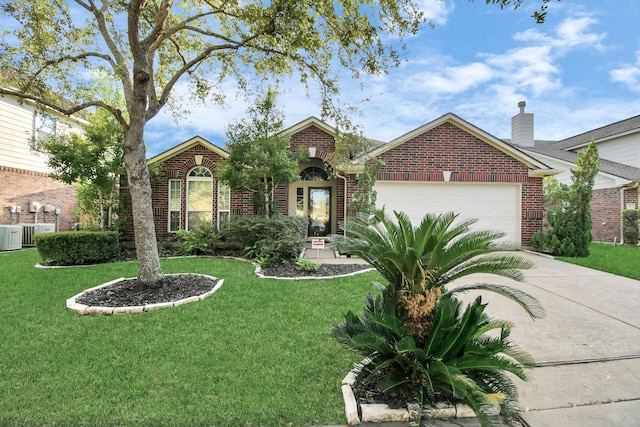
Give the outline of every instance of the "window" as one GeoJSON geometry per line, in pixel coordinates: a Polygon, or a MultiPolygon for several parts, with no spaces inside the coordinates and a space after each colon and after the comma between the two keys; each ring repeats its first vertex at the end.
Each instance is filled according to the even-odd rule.
{"type": "Polygon", "coordinates": [[[301,181],[328,181],[329,177],[326,171],[319,167],[313,166],[305,169],[300,173],[301,181]]]}
{"type": "Polygon", "coordinates": [[[181,180],[169,180],[168,196],[169,198],[169,217],[168,232],[175,232],[180,229],[181,211],[181,180]]]}
{"type": "Polygon", "coordinates": [[[41,141],[48,137],[56,134],[57,124],[57,119],[51,115],[41,112],[34,112],[34,120],[33,124],[34,136],[37,141],[41,141]]]}
{"type": "Polygon", "coordinates": [[[230,217],[230,187],[226,184],[222,182],[219,182],[218,189],[218,228],[223,227],[229,221],[230,217]]]}
{"type": "Polygon", "coordinates": [[[199,166],[190,171],[187,178],[187,229],[191,230],[200,223],[205,222],[212,222],[213,183],[211,171],[203,167],[199,166]]]}

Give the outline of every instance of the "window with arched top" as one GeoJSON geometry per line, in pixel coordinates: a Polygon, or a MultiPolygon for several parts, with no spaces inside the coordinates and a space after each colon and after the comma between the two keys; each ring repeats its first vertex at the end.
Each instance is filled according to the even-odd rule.
{"type": "Polygon", "coordinates": [[[197,166],[190,171],[187,176],[187,222],[186,227],[189,231],[202,222],[211,222],[213,218],[212,214],[213,196],[213,180],[211,171],[203,166],[197,166]]]}
{"type": "Polygon", "coordinates": [[[300,174],[301,181],[328,181],[329,177],[327,173],[323,168],[313,166],[304,169],[300,174]]]}

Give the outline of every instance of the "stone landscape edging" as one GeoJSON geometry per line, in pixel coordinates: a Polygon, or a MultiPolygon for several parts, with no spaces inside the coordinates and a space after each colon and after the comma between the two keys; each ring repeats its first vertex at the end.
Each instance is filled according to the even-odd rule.
{"type": "MultiPolygon", "coordinates": [[[[357,425],[364,423],[371,425],[377,423],[400,422],[407,422],[414,418],[410,413],[419,411],[419,405],[410,403],[406,409],[395,409],[391,408],[386,404],[358,404],[353,391],[353,386],[356,382],[356,378],[359,372],[365,364],[369,363],[369,359],[364,359],[361,363],[356,365],[341,382],[341,389],[345,406],[345,414],[348,425],[357,425]]],[[[457,405],[443,404],[436,404],[436,407],[427,407],[423,408],[423,418],[428,419],[441,420],[467,418],[475,418],[476,414],[468,405],[458,403],[457,405]]],[[[488,414],[491,416],[500,414],[500,407],[495,407],[494,412],[488,414]]]]}
{"type": "Polygon", "coordinates": [[[203,274],[193,273],[177,273],[175,274],[167,274],[167,276],[184,275],[190,275],[206,277],[217,281],[216,285],[209,291],[199,295],[189,297],[176,301],[142,305],[138,306],[115,307],[89,306],[75,301],[89,292],[112,285],[121,281],[136,279],[134,278],[118,278],[107,283],[90,288],[85,290],[66,300],[66,308],[82,315],[103,315],[130,314],[141,313],[166,308],[176,307],[183,304],[203,300],[218,290],[224,284],[224,279],[218,279],[215,277],[203,274]]]}

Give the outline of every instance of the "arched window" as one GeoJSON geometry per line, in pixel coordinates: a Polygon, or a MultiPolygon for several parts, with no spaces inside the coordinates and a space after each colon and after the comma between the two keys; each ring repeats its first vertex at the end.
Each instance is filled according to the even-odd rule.
{"type": "Polygon", "coordinates": [[[213,218],[212,214],[213,196],[213,181],[211,171],[206,168],[201,166],[197,166],[190,171],[187,177],[187,229],[191,230],[201,222],[211,222],[213,218]]]}
{"type": "Polygon", "coordinates": [[[302,181],[328,181],[329,177],[326,171],[319,167],[313,166],[305,169],[300,173],[300,177],[302,181]]]}

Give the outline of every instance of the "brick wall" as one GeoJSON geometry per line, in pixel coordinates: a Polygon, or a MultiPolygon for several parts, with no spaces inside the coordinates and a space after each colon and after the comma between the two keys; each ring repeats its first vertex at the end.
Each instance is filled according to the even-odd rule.
{"type": "Polygon", "coordinates": [[[620,242],[621,220],[621,201],[620,188],[608,188],[606,189],[598,189],[593,191],[593,197],[590,206],[592,221],[593,225],[592,230],[593,240],[603,242],[620,242]]]}
{"type": "MultiPolygon", "coordinates": [[[[74,186],[52,179],[46,173],[36,172],[0,166],[0,224],[31,223],[35,223],[35,213],[29,213],[29,202],[33,201],[41,203],[41,205],[49,204],[61,209],[59,220],[59,231],[71,230],[77,220],[71,211],[77,208],[76,192],[74,186]],[[9,207],[17,205],[21,207],[21,212],[18,220],[17,214],[11,214],[9,207]]],[[[44,213],[42,207],[38,214],[38,223],[56,223],[56,217],[54,213],[44,213]]]]}
{"type": "Polygon", "coordinates": [[[442,171],[452,171],[450,181],[459,182],[503,182],[521,183],[522,189],[521,239],[523,245],[529,245],[533,234],[542,227],[543,212],[542,203],[542,178],[533,178],[528,176],[528,167],[517,160],[452,124],[447,122],[379,155],[384,164],[376,178],[380,180],[415,181],[444,181],[442,171]]]}
{"type": "MultiPolygon", "coordinates": [[[[200,154],[202,158],[201,166],[205,167],[211,171],[213,180],[213,196],[212,203],[213,221],[217,223],[217,208],[218,186],[217,166],[222,159],[220,155],[208,149],[202,145],[196,145],[163,162],[156,177],[152,179],[152,201],[155,231],[158,236],[168,235],[168,184],[169,180],[181,180],[181,228],[186,224],[186,181],[187,175],[191,169],[197,166],[195,156],[200,154]]],[[[251,210],[249,197],[232,193],[231,202],[231,214],[247,213],[251,210]]],[[[129,194],[128,184],[126,178],[122,181],[121,190],[121,197],[126,200],[129,194]]],[[[131,222],[125,234],[133,234],[131,222]]],[[[132,213],[129,205],[127,213],[130,218],[132,213]]]]}
{"type": "Polygon", "coordinates": [[[621,209],[626,208],[627,204],[633,204],[637,209],[638,205],[638,188],[628,189],[624,191],[624,202],[621,204],[621,188],[615,188],[610,188],[594,190],[592,200],[590,206],[593,226],[592,231],[594,241],[613,243],[621,241],[621,209]]]}
{"type": "Polygon", "coordinates": [[[326,161],[335,148],[335,138],[331,135],[327,133],[315,126],[310,126],[291,136],[291,151],[294,152],[300,147],[308,148],[312,147],[316,147],[316,157],[326,161]]]}

